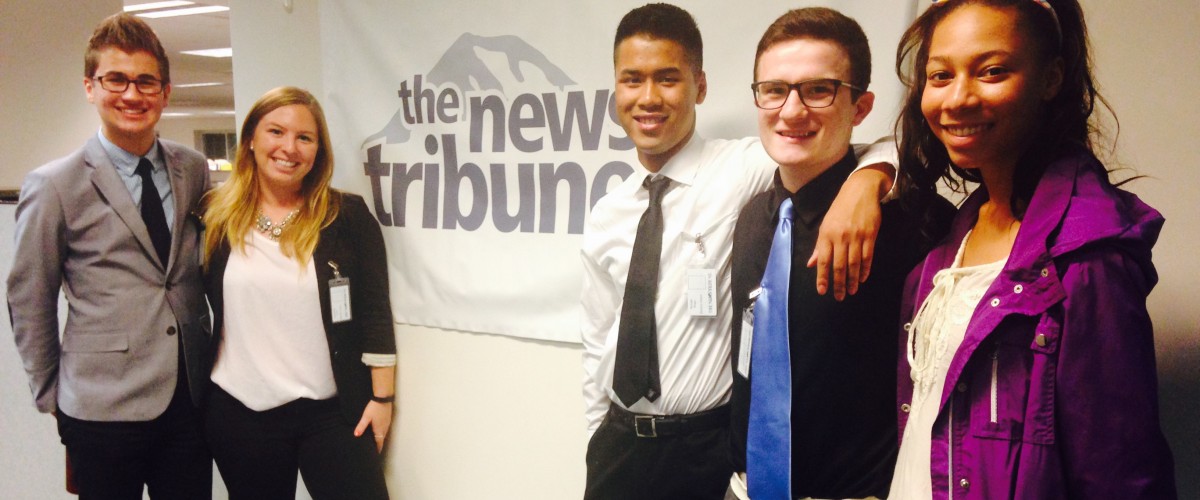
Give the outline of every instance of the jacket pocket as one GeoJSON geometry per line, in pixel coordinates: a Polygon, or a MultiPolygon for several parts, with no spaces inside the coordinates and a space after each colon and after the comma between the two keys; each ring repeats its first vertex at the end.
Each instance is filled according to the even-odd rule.
{"type": "Polygon", "coordinates": [[[972,363],[970,423],[970,432],[979,438],[1011,440],[1043,445],[1054,444],[1054,427],[1057,351],[1061,330],[1060,307],[1055,306],[1039,317],[1008,318],[993,335],[994,340],[982,346],[972,363]]]}
{"type": "Polygon", "coordinates": [[[123,352],[128,350],[128,336],[124,333],[73,333],[64,336],[62,346],[63,352],[123,352]]]}
{"type": "Polygon", "coordinates": [[[1032,364],[1032,354],[1026,346],[1025,335],[1010,330],[998,336],[996,340],[981,347],[974,362],[973,376],[970,380],[971,386],[970,430],[974,436],[990,439],[1019,440],[1023,436],[1025,425],[1026,404],[1030,391],[1030,368],[1032,364]]]}
{"type": "Polygon", "coordinates": [[[1052,444],[1055,440],[1055,425],[1056,389],[1058,354],[1058,348],[1062,332],[1062,307],[1061,303],[1050,308],[1037,319],[1037,323],[1027,347],[1031,355],[1031,383],[1026,414],[1027,424],[1023,437],[1026,442],[1042,444],[1052,444]]]}

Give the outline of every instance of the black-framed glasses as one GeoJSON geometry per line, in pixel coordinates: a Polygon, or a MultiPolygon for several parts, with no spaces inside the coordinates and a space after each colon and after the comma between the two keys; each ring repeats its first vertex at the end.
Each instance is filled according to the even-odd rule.
{"type": "Polygon", "coordinates": [[[775,80],[755,82],[751,84],[755,99],[756,106],[763,109],[777,109],[784,106],[793,89],[797,91],[802,103],[809,108],[824,108],[832,105],[840,87],[844,86],[859,92],[865,92],[865,90],[837,79],[822,78],[809,80],[796,83],[789,83],[775,80]]]}
{"type": "Polygon", "coordinates": [[[132,82],[139,93],[147,95],[155,95],[164,91],[165,82],[156,79],[145,77],[131,80],[123,74],[119,73],[109,73],[109,74],[92,77],[97,81],[104,90],[115,93],[124,93],[132,82]]]}

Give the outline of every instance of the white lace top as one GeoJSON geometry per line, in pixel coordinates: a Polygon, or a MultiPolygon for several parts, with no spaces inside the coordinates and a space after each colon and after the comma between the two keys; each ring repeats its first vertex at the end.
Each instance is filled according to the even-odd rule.
{"type": "Polygon", "coordinates": [[[960,267],[965,246],[970,237],[968,231],[951,267],[940,271],[933,278],[934,286],[910,325],[904,325],[908,335],[906,352],[914,385],[908,420],[903,434],[895,472],[888,497],[895,500],[916,499],[932,498],[931,471],[931,440],[932,426],[940,411],[940,403],[949,366],[954,354],[962,342],[969,322],[977,305],[1005,264],[1005,260],[969,267],[960,267]]]}

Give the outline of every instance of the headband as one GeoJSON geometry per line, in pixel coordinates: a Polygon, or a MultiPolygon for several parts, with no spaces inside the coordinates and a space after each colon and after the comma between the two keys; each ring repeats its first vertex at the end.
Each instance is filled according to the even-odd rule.
{"type": "MultiPolygon", "coordinates": [[[[1047,0],[1030,0],[1034,3],[1042,7],[1050,14],[1055,26],[1057,39],[1061,45],[1062,38],[1062,29],[1056,12],[1047,0]]],[[[950,2],[950,0],[932,0],[932,4],[935,6],[940,6],[950,2]]]]}

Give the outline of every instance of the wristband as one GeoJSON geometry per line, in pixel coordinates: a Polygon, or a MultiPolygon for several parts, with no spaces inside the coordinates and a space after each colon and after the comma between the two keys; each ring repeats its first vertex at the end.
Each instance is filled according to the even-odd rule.
{"type": "Polygon", "coordinates": [[[375,402],[384,404],[393,403],[395,398],[394,394],[390,396],[383,397],[372,395],[370,399],[375,402]]]}

